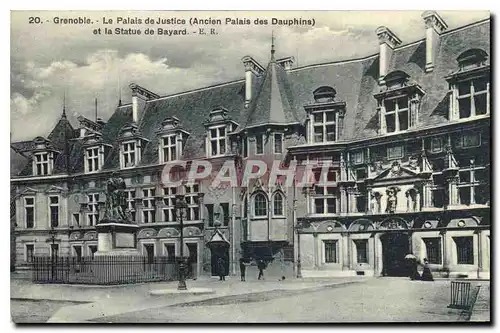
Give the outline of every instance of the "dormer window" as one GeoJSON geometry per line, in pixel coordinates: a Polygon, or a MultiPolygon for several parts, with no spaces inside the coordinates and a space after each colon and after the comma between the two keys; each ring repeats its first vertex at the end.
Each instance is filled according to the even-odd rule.
{"type": "Polygon", "coordinates": [[[119,140],[120,144],[120,164],[121,168],[131,168],[137,166],[140,162],[142,153],[142,149],[144,145],[148,142],[148,140],[140,136],[135,124],[131,124],[123,127],[120,132],[119,140]]]}
{"type": "Polygon", "coordinates": [[[162,123],[160,129],[156,132],[159,136],[159,163],[164,163],[179,160],[181,157],[183,150],[184,144],[190,134],[182,128],[180,121],[177,117],[173,116],[165,119],[162,123]]]}
{"type": "Polygon", "coordinates": [[[308,142],[313,143],[325,143],[338,141],[341,136],[346,104],[345,102],[335,102],[336,91],[331,87],[324,86],[315,90],[313,94],[315,102],[304,107],[309,116],[308,119],[308,142]]]}
{"type": "Polygon", "coordinates": [[[41,137],[37,137],[34,141],[35,149],[31,152],[33,152],[33,175],[38,176],[42,176],[51,175],[53,171],[53,167],[54,155],[55,151],[51,149],[50,145],[50,141],[45,139],[41,137]]]}
{"type": "Polygon", "coordinates": [[[382,92],[374,95],[378,102],[378,108],[380,128],[379,131],[382,134],[402,132],[415,127],[418,123],[420,102],[425,93],[418,84],[408,84],[409,75],[401,71],[395,71],[386,75],[384,79],[385,85],[382,92]]]}
{"type": "Polygon", "coordinates": [[[485,115],[490,113],[490,74],[489,65],[486,63],[488,55],[485,51],[478,49],[472,49],[462,53],[457,59],[458,65],[458,70],[447,77],[446,78],[450,86],[450,100],[449,119],[454,120],[465,119],[485,115]]]}
{"type": "Polygon", "coordinates": [[[216,157],[225,155],[228,151],[229,147],[229,134],[237,129],[238,124],[228,118],[228,110],[222,107],[213,110],[210,112],[209,117],[205,123],[205,126],[207,130],[206,147],[207,157],[216,157]]]}
{"type": "Polygon", "coordinates": [[[92,133],[83,138],[83,143],[85,154],[84,162],[85,166],[85,172],[88,173],[96,172],[100,171],[104,164],[104,157],[107,151],[111,146],[103,142],[100,133],[92,133]]]}
{"type": "Polygon", "coordinates": [[[136,158],[137,158],[136,149],[136,142],[132,141],[133,142],[126,142],[122,144],[122,168],[126,168],[135,166],[138,162],[136,158]]]}

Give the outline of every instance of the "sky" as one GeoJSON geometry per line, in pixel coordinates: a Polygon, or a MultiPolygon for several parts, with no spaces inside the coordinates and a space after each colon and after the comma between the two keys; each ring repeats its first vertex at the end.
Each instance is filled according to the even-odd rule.
{"type": "MultiPolygon", "coordinates": [[[[77,126],[76,118],[80,115],[94,119],[95,109],[94,98],[98,99],[98,116],[107,120],[115,110],[121,93],[123,104],[131,101],[130,83],[134,82],[161,96],[244,78],[243,56],[250,55],[265,67],[270,59],[271,35],[275,35],[276,57],[295,56],[294,67],[367,56],[378,52],[378,40],[374,31],[380,26],[387,26],[406,44],[425,38],[425,27],[420,11],[340,11],[322,12],[306,11],[284,12],[149,12],[142,11],[44,12],[12,11],[11,16],[10,99],[11,141],[32,139],[37,136],[47,136],[61,115],[65,95],[67,115],[73,126],[77,126]],[[270,20],[274,17],[282,19],[314,19],[314,26],[242,25],[223,25],[215,27],[218,35],[161,36],[155,35],[126,36],[122,35],[95,35],[93,29],[106,26],[138,29],[152,28],[156,30],[160,25],[146,25],[116,24],[117,17],[128,18],[171,18],[185,19],[196,18],[248,18],[252,22],[257,18],[270,20]],[[54,17],[66,18],[87,17],[93,21],[94,25],[53,24],[54,17]],[[30,23],[30,17],[41,17],[42,24],[30,23]],[[104,25],[103,18],[115,20],[114,24],[104,25]]],[[[450,30],[489,17],[489,11],[438,11],[450,30]]],[[[182,28],[181,26],[162,26],[167,29],[182,28]]],[[[189,32],[199,29],[187,25],[189,32]]],[[[203,26],[207,32],[211,26],[203,26]]]]}

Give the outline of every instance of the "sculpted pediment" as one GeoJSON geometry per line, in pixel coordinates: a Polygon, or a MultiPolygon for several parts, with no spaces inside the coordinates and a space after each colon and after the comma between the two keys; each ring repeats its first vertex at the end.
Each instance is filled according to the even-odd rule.
{"type": "Polygon", "coordinates": [[[418,176],[418,173],[410,169],[409,167],[403,166],[398,162],[394,162],[392,165],[384,169],[374,178],[373,177],[373,181],[379,181],[388,179],[409,178],[414,178],[418,176]]]}

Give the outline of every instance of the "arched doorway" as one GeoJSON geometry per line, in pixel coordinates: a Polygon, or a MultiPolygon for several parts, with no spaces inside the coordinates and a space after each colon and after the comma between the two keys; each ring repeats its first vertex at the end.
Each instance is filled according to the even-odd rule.
{"type": "Polygon", "coordinates": [[[211,276],[219,276],[218,267],[218,260],[219,258],[223,259],[224,263],[224,273],[226,276],[229,275],[230,258],[229,253],[230,244],[229,243],[222,232],[220,230],[216,229],[210,240],[207,245],[211,252],[211,276]]]}
{"type": "Polygon", "coordinates": [[[409,236],[407,232],[396,231],[398,232],[387,232],[381,236],[382,248],[382,276],[406,276],[408,273],[405,257],[409,250],[409,236]]]}

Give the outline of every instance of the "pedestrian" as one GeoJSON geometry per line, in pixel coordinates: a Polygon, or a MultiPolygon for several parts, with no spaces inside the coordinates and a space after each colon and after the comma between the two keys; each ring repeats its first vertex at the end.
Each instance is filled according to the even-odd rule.
{"type": "Polygon", "coordinates": [[[415,258],[410,258],[409,260],[408,258],[409,268],[409,276],[411,280],[419,280],[420,278],[420,276],[418,272],[418,266],[417,259],[415,258]]]}
{"type": "Polygon", "coordinates": [[[422,281],[434,281],[431,271],[428,265],[428,260],[425,258],[423,259],[424,265],[422,276],[422,281]]]}
{"type": "Polygon", "coordinates": [[[246,269],[245,260],[242,258],[240,258],[240,267],[241,281],[245,281],[245,277],[246,269]]]}
{"type": "Polygon", "coordinates": [[[264,274],[263,270],[266,268],[266,264],[263,259],[259,259],[257,266],[259,270],[258,280],[264,279],[264,274]]]}
{"type": "Polygon", "coordinates": [[[219,276],[220,281],[225,281],[225,263],[223,258],[219,257],[217,263],[217,268],[219,276]]]}

